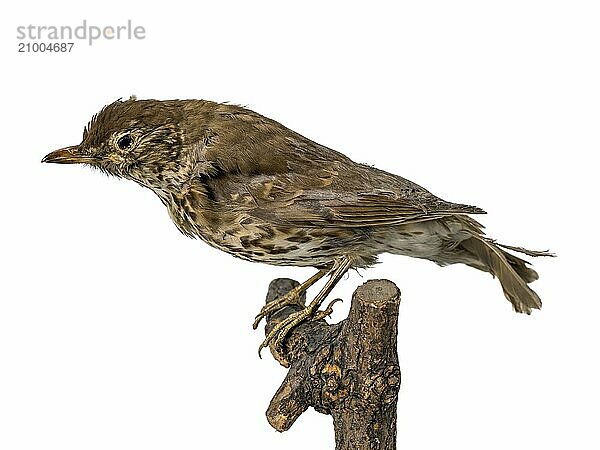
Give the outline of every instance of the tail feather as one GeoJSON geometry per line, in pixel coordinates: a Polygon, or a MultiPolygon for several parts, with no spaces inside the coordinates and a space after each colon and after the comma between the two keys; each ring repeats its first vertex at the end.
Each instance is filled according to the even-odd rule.
{"type": "Polygon", "coordinates": [[[528,262],[516,256],[506,252],[502,250],[502,253],[515,272],[527,283],[530,283],[537,280],[539,278],[538,274],[535,270],[528,266],[528,262]]]}
{"type": "Polygon", "coordinates": [[[529,250],[522,247],[512,246],[499,243],[489,239],[485,239],[490,242],[494,243],[498,246],[506,249],[525,254],[532,257],[545,256],[555,257],[556,255],[548,250],[541,251],[535,250],[529,250]]]}
{"type": "Polygon", "coordinates": [[[527,262],[505,251],[500,246],[532,256],[554,256],[547,252],[539,252],[531,251],[518,247],[512,247],[498,244],[491,240],[478,236],[473,236],[461,242],[460,246],[475,257],[479,263],[475,266],[479,268],[483,265],[493,276],[498,278],[501,284],[506,298],[510,301],[517,312],[530,314],[532,309],[540,309],[542,305],[541,298],[526,284],[537,279],[538,275],[536,271],[527,266],[527,262]]]}

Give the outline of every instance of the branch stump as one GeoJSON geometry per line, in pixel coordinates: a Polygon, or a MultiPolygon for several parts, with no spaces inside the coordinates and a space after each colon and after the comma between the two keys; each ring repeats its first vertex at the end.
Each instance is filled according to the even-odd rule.
{"type": "MultiPolygon", "coordinates": [[[[397,352],[397,327],[400,293],[397,287],[389,280],[369,280],[354,292],[348,317],[338,324],[330,325],[323,320],[302,323],[291,332],[285,343],[283,354],[290,363],[289,372],[271,401],[266,413],[267,419],[273,428],[281,432],[288,430],[302,413],[310,406],[322,413],[331,415],[334,423],[336,450],[396,450],[396,416],[397,398],[401,380],[397,352]]],[[[300,283],[284,278],[271,281],[267,296],[267,303],[281,296],[300,283]]],[[[267,317],[266,333],[290,314],[303,308],[305,299],[301,298],[298,305],[287,306],[267,317]]]]}

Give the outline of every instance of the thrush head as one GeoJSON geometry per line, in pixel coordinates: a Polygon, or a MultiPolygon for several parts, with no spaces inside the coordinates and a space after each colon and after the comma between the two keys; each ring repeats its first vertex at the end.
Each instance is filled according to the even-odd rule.
{"type": "Polygon", "coordinates": [[[154,190],[167,189],[173,185],[181,182],[186,176],[188,149],[184,144],[184,134],[181,127],[182,117],[182,101],[173,101],[137,100],[132,97],[125,101],[118,100],[108,105],[95,115],[84,130],[81,143],[54,151],[44,157],[41,162],[64,164],[84,164],[98,169],[108,174],[133,180],[154,190]]]}

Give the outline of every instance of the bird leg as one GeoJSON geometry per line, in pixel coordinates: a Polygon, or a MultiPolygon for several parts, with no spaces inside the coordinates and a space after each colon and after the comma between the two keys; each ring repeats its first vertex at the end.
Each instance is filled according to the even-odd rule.
{"type": "Polygon", "coordinates": [[[303,283],[297,286],[284,295],[266,304],[255,318],[253,325],[253,329],[256,329],[263,318],[287,305],[299,303],[297,302],[301,294],[307,290],[329,272],[328,270],[321,270],[303,283]]]}
{"type": "Polygon", "coordinates": [[[301,323],[307,320],[317,320],[323,318],[331,312],[331,307],[338,299],[331,302],[325,311],[319,311],[319,308],[327,296],[351,266],[351,261],[347,256],[336,261],[329,273],[330,277],[316,297],[302,310],[291,314],[285,319],[276,325],[268,334],[259,348],[259,356],[262,349],[269,346],[276,360],[286,367],[290,364],[282,355],[280,350],[286,337],[292,329],[301,323]]]}

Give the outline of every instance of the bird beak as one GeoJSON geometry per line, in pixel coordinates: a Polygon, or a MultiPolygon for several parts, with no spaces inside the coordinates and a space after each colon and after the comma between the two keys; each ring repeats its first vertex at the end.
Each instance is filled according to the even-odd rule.
{"type": "Polygon", "coordinates": [[[80,146],[76,145],[77,146],[72,146],[63,148],[52,152],[47,155],[42,159],[41,163],[73,164],[82,163],[90,163],[95,161],[94,157],[87,155],[81,154],[80,146]]]}

